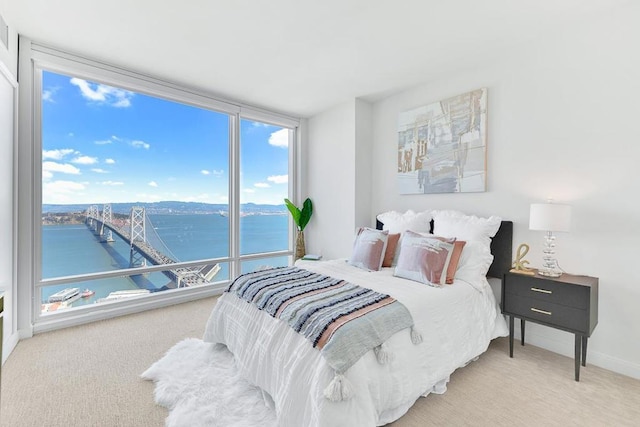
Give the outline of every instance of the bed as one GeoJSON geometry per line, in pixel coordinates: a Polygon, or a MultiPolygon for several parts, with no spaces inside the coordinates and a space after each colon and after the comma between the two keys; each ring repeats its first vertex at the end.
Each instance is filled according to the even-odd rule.
{"type": "MultiPolygon", "coordinates": [[[[415,324],[392,335],[384,344],[389,358],[382,364],[375,350],[368,351],[343,374],[349,382],[352,397],[334,402],[326,397],[327,385],[335,379],[335,372],[322,355],[310,342],[287,325],[230,292],[222,294],[212,312],[204,335],[204,341],[225,344],[234,355],[238,369],[247,380],[261,389],[266,404],[274,408],[279,426],[378,426],[397,420],[423,395],[444,393],[451,374],[472,361],[485,351],[493,338],[507,335],[507,327],[485,276],[471,280],[467,277],[456,278],[450,286],[434,287],[394,276],[394,268],[386,268],[373,272],[355,267],[344,260],[316,261],[299,260],[295,266],[311,272],[338,278],[371,290],[389,295],[407,307],[415,324]],[[414,329],[420,332],[421,343],[416,344],[410,335],[414,329]]],[[[490,242],[492,260],[486,276],[499,277],[510,268],[512,247],[512,222],[501,221],[497,232],[490,242]]],[[[430,221],[429,231],[434,231],[434,222],[430,221]]],[[[379,220],[376,228],[381,229],[383,225],[379,220]]]]}

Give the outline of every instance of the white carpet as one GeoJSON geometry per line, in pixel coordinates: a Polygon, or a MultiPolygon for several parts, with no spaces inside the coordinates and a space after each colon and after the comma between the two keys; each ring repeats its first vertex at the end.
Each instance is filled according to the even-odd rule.
{"type": "Polygon", "coordinates": [[[169,409],[170,413],[166,420],[167,427],[209,427],[216,426],[232,427],[276,426],[275,412],[265,404],[261,391],[240,377],[236,368],[233,356],[224,346],[210,344],[194,338],[189,338],[178,343],[141,375],[143,379],[152,380],[156,384],[154,395],[156,403],[169,409]]]}

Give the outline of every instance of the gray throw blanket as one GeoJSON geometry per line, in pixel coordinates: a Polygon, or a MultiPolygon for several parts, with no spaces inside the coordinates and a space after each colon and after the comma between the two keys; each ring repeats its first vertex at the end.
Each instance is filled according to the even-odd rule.
{"type": "Polygon", "coordinates": [[[391,355],[382,349],[382,344],[395,333],[406,328],[411,328],[411,339],[417,345],[422,339],[413,328],[413,320],[407,308],[392,297],[337,279],[295,267],[286,267],[265,270],[244,274],[238,277],[227,290],[272,316],[286,322],[289,326],[309,340],[314,347],[319,349],[329,365],[334,369],[336,376],[324,393],[332,401],[346,400],[351,396],[350,387],[343,374],[368,351],[374,349],[379,363],[386,363],[391,355]]]}

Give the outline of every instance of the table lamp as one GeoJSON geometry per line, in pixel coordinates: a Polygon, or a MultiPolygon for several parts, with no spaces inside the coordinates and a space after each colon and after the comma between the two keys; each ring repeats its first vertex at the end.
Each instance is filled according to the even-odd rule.
{"type": "Polygon", "coordinates": [[[549,203],[535,203],[530,205],[530,219],[529,230],[537,230],[546,231],[543,253],[543,267],[539,269],[538,274],[549,277],[557,277],[561,276],[562,272],[555,257],[555,237],[552,232],[567,232],[570,230],[571,218],[571,205],[549,203]]]}

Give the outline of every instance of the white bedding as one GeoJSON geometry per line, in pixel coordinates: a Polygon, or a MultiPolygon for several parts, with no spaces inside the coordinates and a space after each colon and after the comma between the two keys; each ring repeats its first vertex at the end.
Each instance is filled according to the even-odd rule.
{"type": "Polygon", "coordinates": [[[315,426],[370,426],[383,425],[401,417],[421,395],[444,392],[451,373],[486,351],[491,339],[507,335],[507,327],[488,283],[484,277],[472,285],[457,279],[454,284],[437,288],[395,277],[391,268],[376,272],[368,272],[349,265],[344,260],[324,261],[297,261],[297,266],[391,295],[406,306],[412,314],[416,329],[424,337],[420,345],[412,344],[408,328],[392,336],[384,345],[392,355],[392,361],[381,366],[371,350],[344,374],[354,387],[354,397],[344,402],[331,402],[323,397],[323,391],[335,374],[312,344],[284,323],[273,318],[232,294],[226,293],[220,297],[210,316],[204,336],[205,341],[225,344],[234,355],[238,367],[246,379],[268,393],[274,405],[279,425],[284,427],[315,426]]]}

